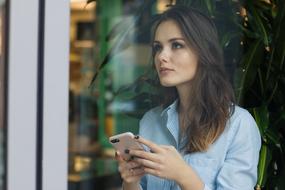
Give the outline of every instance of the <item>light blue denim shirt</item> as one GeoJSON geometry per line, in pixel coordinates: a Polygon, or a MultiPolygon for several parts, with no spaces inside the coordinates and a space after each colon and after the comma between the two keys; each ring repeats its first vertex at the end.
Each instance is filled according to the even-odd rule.
{"type": "MultiPolygon", "coordinates": [[[[177,100],[163,111],[161,107],[157,107],[148,111],[140,121],[140,134],[141,136],[158,144],[171,145],[175,147],[180,152],[186,163],[188,163],[196,172],[205,184],[204,190],[253,190],[257,180],[257,167],[259,156],[259,152],[261,144],[261,140],[258,128],[254,120],[248,111],[237,106],[235,106],[235,111],[234,113],[227,122],[226,128],[219,138],[214,142],[206,152],[201,152],[189,154],[184,154],[179,143],[179,125],[177,109],[177,100]]],[[[141,189],[146,190],[180,190],[180,188],[174,181],[164,179],[151,175],[145,175],[141,180],[141,189]]]]}

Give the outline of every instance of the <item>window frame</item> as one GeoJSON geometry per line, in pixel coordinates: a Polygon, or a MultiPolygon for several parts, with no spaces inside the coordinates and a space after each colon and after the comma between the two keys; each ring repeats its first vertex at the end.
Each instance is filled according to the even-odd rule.
{"type": "Polygon", "coordinates": [[[68,114],[68,105],[69,51],[69,1],[46,0],[29,0],[28,2],[20,0],[9,0],[8,43],[8,56],[7,113],[6,112],[7,119],[7,168],[6,190],[20,190],[24,189],[35,190],[62,190],[67,189],[67,178],[68,114]]]}

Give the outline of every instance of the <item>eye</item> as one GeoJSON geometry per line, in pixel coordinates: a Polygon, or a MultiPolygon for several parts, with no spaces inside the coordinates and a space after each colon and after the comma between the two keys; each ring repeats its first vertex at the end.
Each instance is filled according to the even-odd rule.
{"type": "Polygon", "coordinates": [[[172,48],[175,49],[180,49],[184,47],[181,43],[177,42],[173,42],[172,44],[172,48]]]}
{"type": "Polygon", "coordinates": [[[152,45],[152,52],[154,56],[157,52],[161,51],[162,47],[160,44],[155,43],[155,44],[152,45]]]}

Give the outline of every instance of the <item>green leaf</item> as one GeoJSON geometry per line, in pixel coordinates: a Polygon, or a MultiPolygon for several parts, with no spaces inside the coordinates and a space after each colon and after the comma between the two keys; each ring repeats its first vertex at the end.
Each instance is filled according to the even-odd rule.
{"type": "Polygon", "coordinates": [[[263,11],[271,11],[272,4],[271,6],[271,4],[264,1],[256,1],[255,3],[257,7],[257,9],[259,9],[263,11]]]}
{"type": "Polygon", "coordinates": [[[258,169],[258,179],[257,184],[258,186],[263,187],[266,181],[266,177],[267,175],[266,170],[267,172],[268,164],[270,163],[271,159],[271,153],[268,148],[267,145],[263,144],[261,148],[259,160],[258,169]]]}
{"type": "Polygon", "coordinates": [[[256,122],[258,126],[261,133],[261,135],[265,141],[266,139],[265,132],[267,129],[269,125],[269,113],[267,108],[264,104],[263,106],[255,108],[253,108],[253,114],[256,122]]]}
{"type": "Polygon", "coordinates": [[[251,46],[243,58],[241,72],[242,70],[241,78],[238,78],[239,75],[236,75],[236,80],[237,100],[240,104],[243,98],[243,97],[246,92],[250,87],[255,79],[257,72],[258,65],[262,63],[260,60],[262,57],[264,49],[263,50],[263,45],[261,40],[259,40],[254,43],[251,46]]]}
{"type": "Polygon", "coordinates": [[[222,36],[221,44],[223,48],[227,47],[230,43],[232,40],[233,39],[241,35],[240,34],[239,32],[229,32],[225,34],[222,36]]]}
{"type": "Polygon", "coordinates": [[[282,70],[284,69],[285,55],[285,34],[284,36],[285,30],[285,17],[282,18],[280,25],[274,33],[274,44],[275,48],[273,61],[278,64],[280,69],[282,70]]]}
{"type": "MultiPolygon", "coordinates": [[[[275,6],[273,7],[274,15],[276,15],[275,19],[274,20],[274,28],[277,28],[281,26],[281,23],[285,16],[285,7],[284,0],[278,0],[275,6]]],[[[277,29],[276,29],[277,31],[279,30],[277,29]]]]}
{"type": "Polygon", "coordinates": [[[280,147],[280,136],[278,132],[279,131],[274,130],[274,128],[272,127],[267,130],[265,135],[267,136],[268,141],[271,141],[268,143],[271,143],[276,146],[279,147],[280,147]]]}
{"type": "Polygon", "coordinates": [[[240,23],[236,23],[236,24],[243,32],[246,37],[256,39],[260,39],[260,34],[256,31],[254,31],[250,30],[241,24],[240,23]]]}
{"type": "Polygon", "coordinates": [[[251,11],[253,15],[254,19],[253,21],[256,22],[256,23],[258,27],[260,32],[263,39],[263,43],[267,46],[269,45],[269,39],[266,28],[262,21],[261,16],[259,15],[261,11],[257,12],[257,11],[258,10],[253,7],[251,7],[251,11]]]}
{"type": "MultiPolygon", "coordinates": [[[[88,88],[90,88],[96,79],[103,68],[108,64],[115,54],[125,49],[130,46],[130,42],[127,37],[130,32],[136,30],[136,24],[138,23],[139,19],[143,17],[144,13],[148,11],[154,5],[155,1],[146,1],[143,5],[141,9],[137,12],[137,15],[135,15],[133,22],[131,22],[125,23],[124,27],[119,27],[118,24],[114,26],[115,27],[111,29],[111,32],[107,35],[107,39],[106,40],[116,39],[115,41],[110,48],[103,59],[102,63],[100,64],[98,69],[92,78],[88,88]]],[[[154,15],[147,24],[148,25],[151,23],[155,22],[156,18],[157,20],[157,15],[154,15]]],[[[95,1],[97,0],[88,0],[87,3],[90,2],[95,1]]],[[[144,28],[147,26],[139,26],[139,28],[144,28]]]]}
{"type": "Polygon", "coordinates": [[[281,110],[277,113],[275,114],[278,115],[274,118],[275,120],[273,121],[273,125],[276,130],[280,130],[279,129],[284,127],[285,123],[285,111],[283,110],[281,110]]]}
{"type": "Polygon", "coordinates": [[[206,5],[206,6],[211,16],[214,16],[215,6],[215,1],[211,0],[207,0],[205,1],[206,5]]]}

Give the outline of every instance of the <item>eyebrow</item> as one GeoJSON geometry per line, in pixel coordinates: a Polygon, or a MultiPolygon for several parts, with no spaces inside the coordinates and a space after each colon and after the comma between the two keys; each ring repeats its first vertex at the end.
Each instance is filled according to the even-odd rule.
{"type": "MultiPolygon", "coordinates": [[[[179,40],[185,41],[185,39],[181,37],[176,37],[178,38],[172,38],[167,41],[171,42],[179,40]]],[[[153,43],[160,43],[160,41],[154,40],[153,43]]]]}

